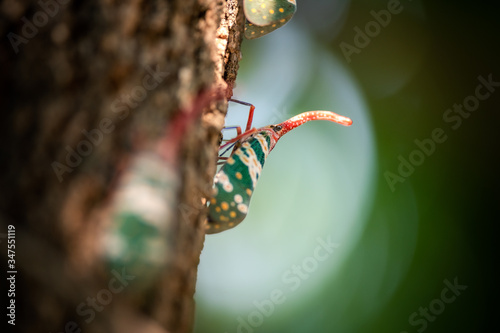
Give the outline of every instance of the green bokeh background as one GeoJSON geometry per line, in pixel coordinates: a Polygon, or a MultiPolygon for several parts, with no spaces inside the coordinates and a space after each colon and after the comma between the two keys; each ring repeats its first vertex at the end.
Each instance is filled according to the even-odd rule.
{"type": "MultiPolygon", "coordinates": [[[[195,332],[479,332],[495,329],[494,316],[499,313],[497,278],[496,226],[499,221],[498,169],[498,138],[500,86],[455,129],[442,118],[446,110],[474,95],[480,76],[500,82],[499,22],[500,6],[492,1],[480,2],[401,1],[402,10],[348,61],[339,46],[343,42],[355,45],[356,26],[363,30],[366,24],[374,19],[370,12],[385,9],[390,1],[355,1],[311,0],[298,2],[298,11],[290,23],[266,37],[244,43],[235,97],[256,104],[255,127],[275,123],[307,110],[326,109],[354,118],[351,128],[320,122],[307,124],[289,134],[279,142],[267,161],[252,201],[248,218],[236,229],[207,237],[200,265],[196,297],[197,311],[195,332]],[[428,139],[435,128],[442,128],[447,138],[402,182],[390,187],[385,176],[388,171],[397,174],[401,156],[406,159],[418,149],[414,141],[428,139]],[[304,266],[311,271],[296,290],[283,278],[294,265],[304,266]],[[330,239],[339,246],[323,261],[310,259],[318,246],[318,238],[330,239]],[[468,287],[449,303],[440,301],[447,282],[455,281],[468,287]],[[273,289],[282,291],[285,301],[259,311],[255,304],[266,304],[273,289]],[[428,318],[418,312],[430,307],[428,318]]],[[[227,124],[244,126],[247,109],[231,104],[227,124]]]]}

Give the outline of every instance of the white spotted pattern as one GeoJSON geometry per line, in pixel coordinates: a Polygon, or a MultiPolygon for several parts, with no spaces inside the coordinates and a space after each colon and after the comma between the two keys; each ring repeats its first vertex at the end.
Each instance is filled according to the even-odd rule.
{"type": "Polygon", "coordinates": [[[233,186],[230,182],[228,177],[225,173],[224,171],[220,171],[217,175],[215,181],[216,183],[220,183],[221,184],[223,189],[227,192],[232,192],[233,190],[233,186]]]}
{"type": "Polygon", "coordinates": [[[255,152],[248,142],[242,143],[242,148],[246,149],[238,149],[235,153],[240,159],[248,168],[249,174],[252,180],[253,188],[255,188],[258,179],[262,170],[262,166],[259,161],[255,152]]]}
{"type": "Polygon", "coordinates": [[[242,203],[241,203],[237,205],[237,209],[242,213],[246,214],[248,211],[248,206],[242,203]]]}
{"type": "Polygon", "coordinates": [[[266,136],[260,135],[256,135],[256,138],[260,144],[263,152],[264,152],[266,159],[269,153],[269,148],[268,143],[265,137],[266,136]]]}

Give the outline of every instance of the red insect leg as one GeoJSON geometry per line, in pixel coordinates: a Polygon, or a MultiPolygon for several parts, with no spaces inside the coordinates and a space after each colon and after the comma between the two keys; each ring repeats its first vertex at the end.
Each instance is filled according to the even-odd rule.
{"type": "MultiPolygon", "coordinates": [[[[222,145],[221,145],[219,149],[220,151],[227,147],[229,147],[221,153],[218,160],[227,160],[227,158],[221,156],[224,154],[233,146],[237,147],[237,142],[243,137],[248,134],[254,131],[256,129],[251,129],[252,125],[255,106],[249,103],[234,99],[227,100],[230,101],[251,107],[250,108],[246,128],[243,134],[240,126],[223,127],[223,130],[232,129],[236,129],[238,135],[234,138],[229,140],[221,140],[226,142],[222,145]]],[[[220,162],[217,164],[221,164],[220,162]]]]}
{"type": "Polygon", "coordinates": [[[255,107],[253,104],[249,103],[234,99],[229,99],[229,101],[230,101],[244,105],[250,107],[249,114],[245,131],[249,131],[252,126],[253,118],[255,107]]]}

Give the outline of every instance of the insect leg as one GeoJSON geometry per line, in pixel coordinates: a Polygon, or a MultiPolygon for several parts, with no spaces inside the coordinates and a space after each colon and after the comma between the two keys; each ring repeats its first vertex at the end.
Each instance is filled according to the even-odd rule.
{"type": "MultiPolygon", "coordinates": [[[[226,148],[222,153],[219,153],[219,159],[218,157],[219,162],[217,164],[219,165],[223,163],[219,161],[221,160],[225,160],[228,158],[224,158],[223,155],[233,147],[235,146],[235,143],[229,143],[229,147],[225,147],[228,146],[228,142],[232,140],[224,139],[222,138],[220,143],[219,152],[226,148]],[[226,142],[223,145],[222,142],[226,142]]],[[[240,126],[232,126],[228,127],[225,127],[221,130],[236,129],[237,133],[237,137],[241,136],[242,132],[240,126]]]]}
{"type": "MultiPolygon", "coordinates": [[[[237,133],[237,136],[242,134],[242,131],[240,126],[228,126],[230,127],[225,127],[221,130],[225,131],[223,130],[235,129],[237,133]]],[[[222,141],[230,141],[228,140],[222,139],[222,141]]]]}
{"type": "MultiPolygon", "coordinates": [[[[237,148],[237,142],[245,135],[256,130],[254,129],[250,130],[252,125],[255,106],[249,103],[234,99],[229,99],[229,101],[235,102],[240,104],[245,105],[250,107],[248,119],[245,132],[243,134],[240,126],[234,126],[224,127],[223,130],[236,129],[237,133],[237,136],[229,140],[222,139],[221,142],[226,142],[219,147],[220,151],[225,149],[219,156],[219,161],[228,159],[223,157],[222,156],[233,147],[233,149],[237,148]]],[[[220,161],[218,164],[222,164],[220,161]]]]}
{"type": "Polygon", "coordinates": [[[222,160],[226,160],[229,158],[227,157],[223,157],[224,154],[228,151],[235,146],[235,143],[233,143],[229,145],[223,152],[219,154],[219,158],[217,159],[222,160]]]}
{"type": "Polygon", "coordinates": [[[229,101],[230,101],[244,105],[250,107],[248,119],[245,131],[248,131],[252,126],[253,118],[255,107],[253,104],[230,98],[229,101]]]}

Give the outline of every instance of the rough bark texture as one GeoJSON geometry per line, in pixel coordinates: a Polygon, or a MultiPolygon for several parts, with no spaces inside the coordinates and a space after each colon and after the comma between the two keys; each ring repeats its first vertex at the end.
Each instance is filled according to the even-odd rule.
{"type": "MultiPolygon", "coordinates": [[[[130,154],[160,137],[175,113],[193,103],[200,92],[226,88],[229,97],[237,74],[243,27],[243,16],[237,0],[116,1],[108,0],[82,2],[62,0],[33,1],[3,0],[0,5],[0,51],[1,73],[0,170],[0,232],[4,238],[9,225],[14,225],[16,232],[16,330],[30,332],[150,332],[188,332],[192,329],[194,314],[194,294],[198,261],[204,239],[203,224],[206,215],[202,203],[215,173],[219,135],[227,107],[225,99],[213,102],[200,119],[195,122],[180,142],[182,146],[177,162],[182,186],[178,194],[180,209],[176,213],[174,242],[171,246],[170,260],[162,276],[141,295],[126,293],[112,293],[112,300],[107,298],[111,274],[104,269],[97,239],[105,219],[101,213],[107,205],[120,170],[130,154]],[[83,315],[78,310],[79,305],[88,303],[93,297],[101,305],[83,315]],[[153,89],[143,81],[148,74],[158,83],[153,89]],[[93,144],[87,147],[81,144],[85,140],[93,144]],[[94,143],[89,137],[94,132],[94,143]]],[[[5,240],[2,239],[2,265],[7,262],[5,240]]],[[[89,304],[80,309],[93,309],[89,304]]]]}

